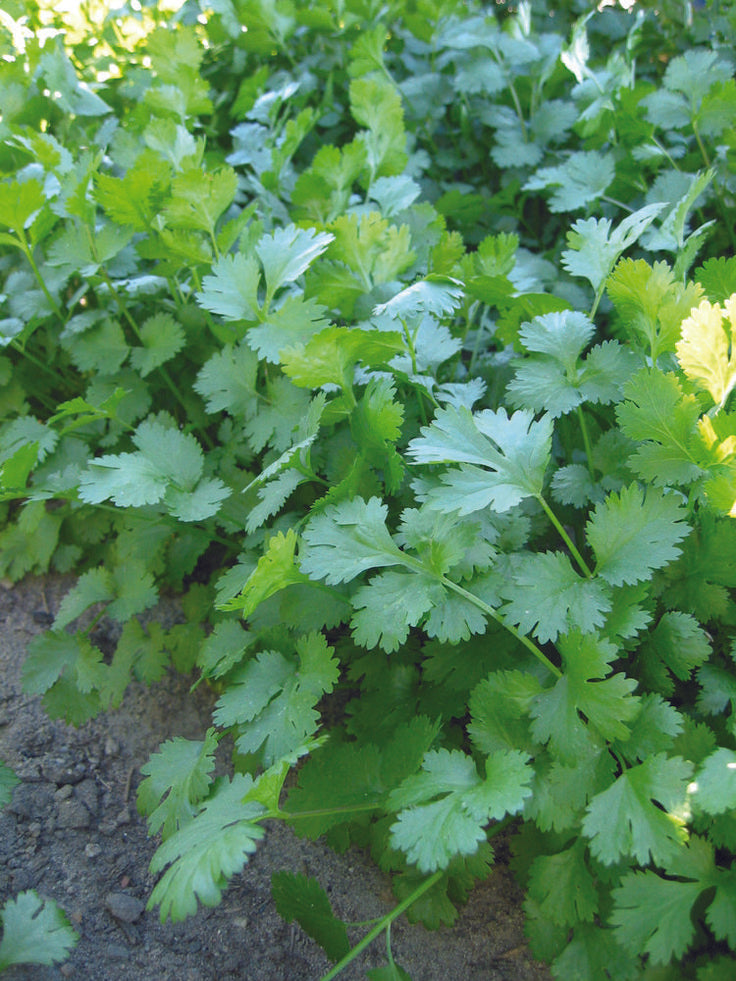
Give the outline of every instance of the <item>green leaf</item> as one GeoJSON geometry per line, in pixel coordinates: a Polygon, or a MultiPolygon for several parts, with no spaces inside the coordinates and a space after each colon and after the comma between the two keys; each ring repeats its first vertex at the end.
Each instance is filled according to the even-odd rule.
{"type": "Polygon", "coordinates": [[[541,643],[554,642],[559,634],[575,629],[588,633],[602,627],[611,608],[611,600],[608,590],[598,580],[581,578],[574,570],[569,558],[561,552],[545,552],[514,557],[507,577],[499,590],[501,596],[507,601],[500,611],[504,617],[524,634],[532,632],[541,643]]]}
{"type": "Polygon", "coordinates": [[[541,691],[535,698],[531,708],[533,736],[541,742],[549,742],[549,749],[556,758],[568,764],[600,744],[600,740],[626,739],[630,734],[629,724],[639,712],[638,700],[632,693],[637,685],[636,680],[619,673],[610,676],[610,663],[617,655],[616,647],[597,636],[576,631],[559,637],[557,645],[564,662],[565,671],[552,688],[541,691]]]}
{"type": "Polygon", "coordinates": [[[586,536],[595,553],[597,561],[595,572],[612,585],[631,584],[649,579],[653,571],[667,565],[682,552],[678,545],[691,531],[685,521],[686,511],[677,495],[649,488],[646,493],[635,483],[621,490],[620,494],[611,493],[605,501],[598,505],[586,526],[586,536]]]}
{"type": "Polygon", "coordinates": [[[217,624],[212,632],[202,645],[197,657],[197,665],[205,677],[219,678],[225,675],[242,661],[247,650],[254,641],[253,635],[244,630],[238,620],[226,619],[217,624]]]}
{"type": "Polygon", "coordinates": [[[197,812],[199,803],[207,796],[212,782],[215,763],[214,755],[218,742],[218,735],[214,729],[209,729],[203,741],[187,740],[179,737],[166,741],[141,769],[146,778],[138,785],[137,806],[139,813],[147,816],[150,836],[161,832],[164,841],[192,820],[197,812]]]}
{"type": "Polygon", "coordinates": [[[44,206],[46,200],[41,183],[35,179],[31,179],[22,182],[16,181],[0,183],[0,225],[14,230],[18,232],[22,231],[31,218],[44,206]]]}
{"type": "Polygon", "coordinates": [[[20,783],[19,779],[11,769],[4,763],[0,760],[0,808],[5,807],[11,800],[14,787],[20,783]]]}
{"type": "Polygon", "coordinates": [[[614,892],[616,905],[610,920],[616,927],[616,936],[619,942],[633,954],[646,953],[653,964],[667,964],[674,958],[681,958],[692,942],[695,930],[691,914],[692,908],[702,890],[700,882],[669,881],[651,871],[628,873],[614,892]]]}
{"type": "Polygon", "coordinates": [[[404,340],[398,332],[367,330],[337,326],[331,326],[322,330],[302,346],[283,348],[279,355],[284,373],[298,386],[315,389],[328,384],[336,385],[345,390],[351,390],[355,365],[359,362],[371,366],[385,364],[396,354],[404,350],[404,340]]]}
{"type": "Polygon", "coordinates": [[[45,45],[39,63],[40,72],[46,84],[46,88],[52,93],[55,104],[64,112],[73,116],[94,116],[103,115],[111,111],[109,106],[84,83],[78,78],[73,65],[65,50],[60,38],[56,36],[53,41],[45,45]]]}
{"type": "Polygon", "coordinates": [[[248,330],[247,343],[263,358],[275,364],[281,363],[281,352],[287,349],[298,349],[308,344],[310,340],[328,327],[328,322],[324,316],[326,308],[314,300],[295,295],[286,295],[276,310],[271,308],[262,323],[248,330]]]}
{"type": "Polygon", "coordinates": [[[393,84],[377,75],[356,79],[350,82],[350,106],[352,114],[357,123],[368,130],[359,135],[366,148],[371,180],[376,177],[402,173],[407,159],[402,104],[400,94],[393,84]]]}
{"type": "Polygon", "coordinates": [[[649,635],[643,648],[643,654],[659,658],[679,680],[688,681],[694,670],[709,659],[712,653],[708,636],[692,616],[676,611],[668,611],[662,615],[657,626],[649,635]]]}
{"type": "Polygon", "coordinates": [[[388,508],[377,498],[372,498],[367,502],[358,497],[327,509],[310,520],[303,531],[304,546],[300,558],[300,570],[312,579],[323,579],[330,585],[349,581],[368,569],[406,564],[405,556],[392,539],[385,524],[388,508]]]}
{"type": "Polygon", "coordinates": [[[204,277],[202,281],[202,290],[196,293],[196,298],[200,306],[210,312],[221,316],[227,321],[256,320],[259,307],[258,298],[258,288],[260,280],[260,270],[255,257],[237,254],[221,256],[213,265],[211,274],[204,277]]]}
{"type": "Polygon", "coordinates": [[[592,854],[605,865],[611,865],[623,858],[633,857],[640,865],[646,865],[651,861],[660,864],[668,863],[686,839],[686,830],[681,816],[687,787],[693,771],[692,765],[678,757],[670,758],[660,753],[624,771],[610,788],[595,796],[589,805],[583,823],[583,832],[589,840],[592,854]]]}
{"type": "Polygon", "coordinates": [[[719,814],[736,809],[736,753],[726,748],[720,748],[707,757],[696,774],[693,784],[688,788],[691,798],[698,809],[709,814],[719,814]]]}
{"type": "Polygon", "coordinates": [[[387,654],[396,651],[405,643],[411,627],[416,626],[429,611],[444,599],[444,588],[436,580],[420,573],[395,572],[389,571],[374,577],[369,584],[358,589],[351,599],[355,610],[351,621],[354,641],[368,648],[380,646],[387,654]]]}
{"type": "Polygon", "coordinates": [[[324,694],[331,692],[340,675],[333,648],[327,646],[322,634],[314,633],[300,638],[296,642],[297,659],[288,658],[276,651],[262,652],[234,675],[227,689],[219,698],[213,718],[221,726],[240,726],[236,744],[241,752],[261,752],[266,767],[293,751],[317,730],[319,715],[315,707],[324,694]]]}
{"type": "Polygon", "coordinates": [[[134,347],[131,351],[130,360],[132,367],[136,369],[143,378],[172,358],[185,346],[186,338],[183,329],[170,314],[160,313],[146,319],[140,329],[140,337],[143,347],[134,347]]]}
{"type": "Polygon", "coordinates": [[[450,407],[438,411],[432,424],[421,429],[422,436],[411,441],[407,451],[416,463],[462,463],[471,465],[443,473],[440,478],[444,486],[431,490],[427,499],[442,512],[456,511],[465,514],[491,506],[498,512],[507,511],[526,498],[541,496],[545,471],[549,460],[553,421],[548,415],[536,422],[530,412],[523,410],[508,416],[505,409],[483,411],[474,415],[467,409],[450,407]]]}
{"type": "Polygon", "coordinates": [[[13,899],[8,899],[0,911],[3,927],[3,936],[0,945],[0,970],[15,964],[34,964],[51,965],[64,960],[78,941],[78,935],[70,925],[64,913],[54,901],[41,899],[34,890],[26,890],[13,899]]]}
{"type": "Polygon", "coordinates": [[[427,753],[422,766],[422,772],[406,779],[389,797],[389,809],[400,812],[391,829],[392,846],[406,852],[407,859],[425,873],[446,867],[455,855],[473,855],[485,837],[485,825],[492,820],[499,820],[507,814],[517,814],[531,791],[528,785],[531,778],[527,755],[516,751],[499,751],[486,758],[484,778],[480,776],[472,759],[459,751],[438,750],[427,753]]]}
{"type": "Polygon", "coordinates": [[[483,753],[490,754],[501,749],[532,751],[533,741],[530,732],[530,711],[533,700],[541,691],[541,685],[533,675],[517,671],[494,671],[473,689],[468,706],[472,718],[467,730],[475,746],[483,753]]]}
{"type": "Polygon", "coordinates": [[[334,239],[333,235],[311,229],[298,228],[292,224],[261,238],[256,247],[256,251],[262,263],[267,287],[267,297],[271,299],[279,288],[294,281],[306,271],[314,260],[323,253],[334,239]]]}
{"type": "Polygon", "coordinates": [[[399,965],[395,962],[379,968],[371,969],[366,972],[367,981],[411,981],[410,975],[399,965]]]}
{"type": "Polygon", "coordinates": [[[524,186],[523,190],[539,190],[555,188],[549,200],[549,207],[552,212],[574,211],[586,207],[602,195],[612,182],[615,176],[615,169],[613,159],[596,151],[579,151],[571,154],[563,165],[539,168],[524,186]]]}
{"type": "MultiPolygon", "coordinates": [[[[695,270],[694,277],[705,291],[707,298],[713,303],[722,303],[736,292],[736,256],[709,258],[702,266],[695,270]]],[[[696,302],[692,302],[691,307],[697,306],[696,302]]]]}
{"type": "Polygon", "coordinates": [[[579,219],[567,234],[568,249],[562,253],[563,266],[571,275],[587,278],[595,291],[599,290],[609,275],[620,256],[638,240],[662,209],[662,204],[652,204],[644,207],[628,216],[613,229],[610,219],[579,219]]]}
{"type": "Polygon", "coordinates": [[[461,303],[464,296],[463,283],[451,277],[433,274],[402,290],[386,303],[376,306],[373,311],[375,316],[387,315],[391,318],[403,320],[414,317],[421,313],[430,313],[438,317],[451,316],[461,303]]]}
{"type": "Polygon", "coordinates": [[[215,353],[203,364],[192,387],[203,397],[208,412],[212,413],[226,410],[233,416],[242,416],[247,419],[254,415],[258,407],[258,396],[256,385],[258,366],[258,357],[242,342],[236,346],[225,345],[222,350],[215,353]]]}
{"type": "Polygon", "coordinates": [[[338,961],[346,955],[350,948],[345,923],[334,916],[328,896],[315,878],[284,872],[277,872],[272,875],[271,886],[273,899],[279,915],[287,922],[297,921],[307,934],[323,948],[331,960],[338,961]]]}
{"type": "Polygon", "coordinates": [[[192,819],[180,827],[155,852],[150,865],[153,875],[166,870],[153,890],[147,908],[159,905],[162,923],[169,918],[175,923],[196,912],[198,901],[207,906],[217,905],[221,900],[223,887],[229,878],[242,870],[265,833],[257,822],[264,814],[264,806],[255,802],[242,802],[254,784],[249,775],[236,774],[232,779],[221,778],[192,819]]]}
{"type": "Polygon", "coordinates": [[[616,406],[617,420],[624,434],[640,444],[628,463],[632,469],[646,480],[658,486],[691,483],[703,475],[703,471],[698,464],[696,427],[702,411],[694,395],[684,393],[676,375],[662,372],[655,368],[642,368],[633,375],[623,390],[625,401],[616,406]]]}
{"type": "Polygon", "coordinates": [[[239,595],[226,604],[225,608],[241,610],[243,618],[247,619],[261,603],[284,588],[294,584],[308,582],[310,578],[298,569],[295,556],[298,539],[293,529],[289,529],[285,536],[281,531],[269,539],[267,549],[258,562],[256,569],[252,572],[239,595]]]}
{"type": "Polygon", "coordinates": [[[109,498],[119,507],[140,507],[147,504],[163,503],[173,515],[184,521],[199,521],[216,513],[223,499],[230,495],[230,490],[217,478],[200,480],[204,465],[204,458],[200,445],[192,434],[181,432],[164,421],[148,420],[139,425],[132,439],[140,452],[98,456],[80,476],[79,498],[89,503],[99,503],[109,498]]]}

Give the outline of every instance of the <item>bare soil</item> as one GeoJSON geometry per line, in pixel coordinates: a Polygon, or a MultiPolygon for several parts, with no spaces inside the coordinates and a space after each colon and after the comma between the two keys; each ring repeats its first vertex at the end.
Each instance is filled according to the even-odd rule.
{"type": "MultiPolygon", "coordinates": [[[[21,668],[30,639],[49,625],[70,582],[58,576],[0,587],[0,756],[22,779],[9,806],[0,813],[0,903],[30,887],[63,906],[80,938],[68,961],[53,967],[17,967],[2,976],[9,981],[269,981],[318,981],[331,966],[324,954],[295,924],[285,924],[276,912],[270,893],[270,876],[281,869],[315,876],[328,892],[337,915],[352,923],[386,914],[393,906],[389,880],[356,851],[338,856],[322,844],[297,839],[288,828],[274,824],[248,866],[232,882],[220,905],[178,924],[160,924],[158,912],[144,909],[154,883],[147,866],[156,847],[134,805],[141,767],[164,740],[176,736],[201,739],[209,724],[212,699],[203,685],[192,695],[189,680],[173,674],[150,688],[132,684],[121,707],[77,729],[47,718],[38,700],[21,693],[21,668]]],[[[416,981],[550,981],[547,969],[533,961],[525,944],[519,890],[502,861],[487,882],[478,885],[454,927],[430,932],[401,918],[393,925],[392,944],[395,958],[416,981]]],[[[364,979],[368,969],[385,964],[385,943],[380,938],[341,974],[345,981],[364,979]]],[[[155,614],[170,621],[175,608],[164,604],[155,614]]],[[[351,935],[355,944],[365,931],[357,928],[351,935]]]]}

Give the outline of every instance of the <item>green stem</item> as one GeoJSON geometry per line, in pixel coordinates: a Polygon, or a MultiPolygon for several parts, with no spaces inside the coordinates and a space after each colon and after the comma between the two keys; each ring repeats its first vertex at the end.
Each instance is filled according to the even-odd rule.
{"type": "Polygon", "coordinates": [[[354,947],[323,977],[320,981],[331,981],[335,978],[368,946],[385,930],[389,929],[390,925],[407,909],[438,882],[444,876],[444,871],[438,871],[423,882],[405,899],[394,908],[391,912],[381,919],[373,929],[354,947]]]}
{"type": "Polygon", "coordinates": [[[581,433],[585,450],[588,468],[591,478],[595,481],[595,473],[593,463],[592,449],[589,436],[586,419],[581,405],[578,405],[577,412],[581,433]]]}
{"type": "MultiPolygon", "coordinates": [[[[58,372],[53,370],[34,355],[29,352],[21,345],[17,341],[13,340],[11,345],[18,353],[26,358],[39,370],[50,376],[58,384],[71,394],[75,390],[71,383],[58,372]]],[[[34,392],[34,397],[42,401],[40,396],[34,392]]]]}
{"type": "Polygon", "coordinates": [[[52,308],[52,309],[63,325],[66,322],[60,307],[48,289],[32,254],[24,229],[19,229],[18,232],[22,250],[33,271],[34,276],[52,308]]]}
{"type": "MultiPolygon", "coordinates": [[[[444,586],[461,596],[481,610],[505,629],[519,642],[524,646],[557,678],[562,677],[562,672],[541,650],[530,638],[523,634],[515,627],[503,619],[499,612],[475,595],[445,576],[440,576],[440,580],[444,586]]],[[[426,570],[422,565],[422,569],[426,574],[426,570]]]]}
{"type": "Polygon", "coordinates": [[[278,809],[272,813],[265,815],[265,817],[289,821],[295,821],[301,819],[308,819],[319,817],[331,816],[337,814],[343,814],[360,813],[377,810],[383,807],[386,802],[382,800],[359,805],[349,805],[337,807],[307,810],[299,812],[291,812],[278,809]]]}
{"type": "Polygon", "coordinates": [[[614,205],[620,208],[630,214],[635,210],[628,205],[616,199],[604,194],[600,196],[601,200],[614,205]]]}
{"type": "Polygon", "coordinates": [[[577,548],[552,510],[547,503],[541,494],[535,497],[542,507],[548,517],[562,538],[570,552],[577,562],[580,568],[588,578],[592,578],[593,574],[577,548]]]}
{"type": "Polygon", "coordinates": [[[595,295],[594,300],[588,315],[588,319],[593,320],[604,293],[607,276],[605,276],[595,295]]]}
{"type": "MultiPolygon", "coordinates": [[[[725,228],[729,238],[732,250],[736,250],[736,238],[731,221],[720,190],[716,182],[714,180],[714,188],[719,210],[723,218],[723,227],[725,228]]],[[[710,158],[703,143],[695,119],[692,124],[694,134],[704,161],[708,168],[712,167],[710,158]]]]}

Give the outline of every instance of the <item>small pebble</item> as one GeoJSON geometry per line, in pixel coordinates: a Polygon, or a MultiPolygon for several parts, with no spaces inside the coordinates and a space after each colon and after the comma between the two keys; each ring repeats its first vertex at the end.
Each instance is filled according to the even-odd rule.
{"type": "Polygon", "coordinates": [[[102,850],[101,846],[96,843],[88,843],[85,847],[85,853],[86,857],[91,858],[95,858],[101,854],[102,850]]]}
{"type": "Polygon", "coordinates": [[[135,922],[142,914],[144,910],[144,903],[135,897],[123,892],[112,892],[107,894],[105,901],[105,905],[109,911],[114,917],[122,922],[129,923],[135,922]]]}

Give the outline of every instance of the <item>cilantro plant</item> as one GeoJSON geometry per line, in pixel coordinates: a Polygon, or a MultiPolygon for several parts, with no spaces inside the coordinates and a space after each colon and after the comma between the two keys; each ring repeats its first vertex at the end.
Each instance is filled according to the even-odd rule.
{"type": "Polygon", "coordinates": [[[335,962],[328,979],[384,932],[389,963],[373,977],[407,977],[391,954],[390,925],[401,912],[429,927],[452,923],[474,883],[492,873],[494,834],[511,833],[532,950],[560,979],[728,979],[736,963],[736,776],[736,524],[734,149],[733,13],[728,9],[585,9],[583,4],[398,3],[189,0],[60,13],[45,2],[10,4],[0,19],[0,290],[0,574],[13,579],[50,570],[77,573],[51,628],[31,645],[23,681],[53,715],[77,724],[119,702],[131,678],[154,683],[172,667],[210,685],[217,697],[212,726],[201,740],[169,740],[145,767],[137,802],[159,844],[151,904],[175,921],[219,901],[230,877],[242,872],[271,819],[284,820],[299,834],[366,848],[391,879],[398,904],[354,946],[318,881],[284,873],[273,878],[274,901],[285,918],[298,921],[335,962]],[[166,629],[143,615],[165,590],[180,596],[183,621],[166,629]],[[217,745],[231,748],[231,774],[214,778],[217,745]]]}

